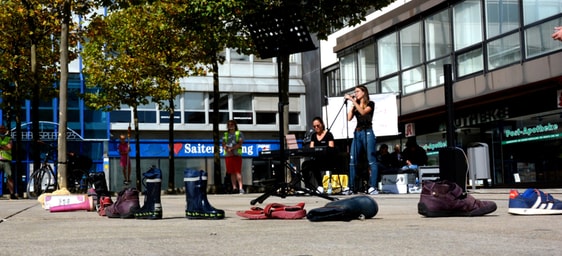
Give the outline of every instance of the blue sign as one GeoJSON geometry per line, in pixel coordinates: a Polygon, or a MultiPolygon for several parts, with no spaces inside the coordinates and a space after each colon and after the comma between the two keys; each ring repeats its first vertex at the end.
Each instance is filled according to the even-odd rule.
{"type": "MultiPolygon", "coordinates": [[[[174,155],[177,157],[214,157],[214,146],[212,140],[188,140],[190,141],[174,142],[173,147],[174,155]]],[[[266,150],[279,150],[279,142],[272,140],[249,140],[244,142],[242,149],[242,157],[258,157],[260,152],[266,150]]],[[[140,157],[168,157],[169,153],[168,148],[168,142],[160,140],[161,141],[142,141],[140,145],[140,157]]],[[[110,147],[109,157],[119,157],[118,149],[118,141],[111,146],[110,147]]],[[[136,147],[132,140],[130,145],[131,149],[130,156],[136,156],[136,147]]],[[[223,155],[223,148],[220,146],[220,154],[223,155]]]]}

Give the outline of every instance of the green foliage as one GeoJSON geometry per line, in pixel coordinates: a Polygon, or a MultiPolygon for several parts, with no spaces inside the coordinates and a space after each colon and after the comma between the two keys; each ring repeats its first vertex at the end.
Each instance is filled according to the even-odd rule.
{"type": "Polygon", "coordinates": [[[0,107],[8,114],[7,118],[17,115],[26,99],[31,99],[36,92],[45,99],[55,96],[53,84],[56,78],[57,47],[53,45],[54,41],[50,37],[50,33],[57,33],[57,19],[58,13],[49,12],[36,3],[31,3],[23,1],[3,1],[0,10],[0,82],[0,88],[3,100],[0,107]],[[32,61],[38,63],[34,76],[32,72],[32,61]],[[32,45],[34,46],[36,58],[32,59],[32,45]]]}

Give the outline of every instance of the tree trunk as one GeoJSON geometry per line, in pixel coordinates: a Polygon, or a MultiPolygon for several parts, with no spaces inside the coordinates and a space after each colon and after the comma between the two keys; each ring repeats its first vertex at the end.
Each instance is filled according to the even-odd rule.
{"type": "Polygon", "coordinates": [[[169,146],[168,144],[169,150],[169,172],[168,187],[167,191],[169,195],[175,192],[175,158],[174,153],[175,155],[174,146],[174,99],[171,97],[169,100],[169,104],[170,108],[169,113],[170,116],[169,121],[169,146]]]}
{"type": "Polygon", "coordinates": [[[136,165],[135,170],[135,181],[137,190],[142,191],[141,180],[140,159],[140,139],[139,135],[138,114],[138,109],[136,105],[133,108],[134,127],[135,133],[135,161],[136,165]]]}
{"type": "Polygon", "coordinates": [[[63,6],[63,18],[61,28],[60,57],[61,75],[59,93],[59,107],[58,144],[57,151],[58,149],[58,162],[57,175],[59,187],[61,189],[66,189],[67,187],[67,144],[66,134],[67,126],[67,98],[68,76],[68,64],[69,60],[68,53],[68,46],[69,26],[71,14],[70,12],[71,8],[71,3],[69,0],[65,0],[63,6]]]}
{"type": "Polygon", "coordinates": [[[214,179],[215,191],[222,187],[222,180],[220,154],[220,145],[219,124],[220,120],[219,105],[220,94],[219,83],[219,77],[218,73],[219,71],[218,60],[215,59],[213,62],[213,99],[214,97],[213,106],[213,131],[214,153],[214,179]]]}

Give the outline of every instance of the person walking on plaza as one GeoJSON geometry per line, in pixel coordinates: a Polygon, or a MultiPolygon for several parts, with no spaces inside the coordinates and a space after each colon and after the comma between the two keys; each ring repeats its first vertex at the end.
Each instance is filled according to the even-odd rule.
{"type": "Polygon", "coordinates": [[[355,87],[353,95],[347,94],[343,97],[353,105],[350,109],[347,115],[348,121],[351,121],[355,116],[357,123],[354,133],[354,137],[351,146],[350,151],[349,179],[348,190],[343,193],[348,194],[355,193],[355,180],[356,172],[355,168],[358,162],[360,154],[366,154],[370,169],[370,173],[369,188],[366,193],[373,194],[378,194],[377,186],[378,168],[376,157],[376,137],[372,128],[372,120],[375,107],[375,102],[370,100],[368,89],[362,85],[355,87]]]}
{"type": "Polygon", "coordinates": [[[9,132],[4,125],[0,125],[0,171],[2,171],[7,180],[6,184],[10,193],[10,199],[18,199],[18,198],[14,191],[14,186],[11,168],[12,154],[11,150],[12,148],[12,140],[9,132]]]}
{"type": "Polygon", "coordinates": [[[240,194],[244,194],[245,192],[243,188],[242,176],[241,172],[242,166],[242,145],[244,141],[244,136],[242,132],[238,128],[236,121],[230,119],[227,123],[227,132],[224,133],[224,137],[222,142],[222,146],[224,151],[226,170],[226,173],[230,175],[233,191],[238,190],[240,194]]]}
{"type": "Polygon", "coordinates": [[[125,135],[121,134],[120,137],[120,142],[118,148],[118,149],[120,156],[120,165],[122,169],[124,180],[124,185],[129,185],[130,181],[131,182],[130,178],[131,174],[131,163],[129,154],[130,152],[130,145],[125,139],[125,135]]]}

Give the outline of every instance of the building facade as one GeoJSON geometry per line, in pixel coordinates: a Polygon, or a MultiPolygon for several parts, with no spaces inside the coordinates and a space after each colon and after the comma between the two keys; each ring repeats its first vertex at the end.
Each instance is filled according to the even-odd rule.
{"type": "Polygon", "coordinates": [[[334,33],[329,40],[321,44],[323,80],[330,96],[342,95],[357,85],[366,85],[372,93],[397,93],[400,135],[377,138],[377,144],[404,145],[407,139],[405,129],[412,128],[407,135],[415,138],[419,144],[427,150],[431,165],[439,165],[438,150],[447,146],[445,134],[447,121],[448,107],[453,110],[455,146],[470,152],[472,148],[483,147],[489,157],[475,160],[487,161],[490,171],[481,178],[495,186],[526,186],[549,187],[562,185],[562,107],[562,43],[551,38],[554,28],[562,23],[562,0],[473,0],[455,1],[435,0],[395,1],[384,10],[370,14],[365,22],[359,26],[334,33]],[[446,106],[444,64],[452,66],[453,106],[446,106]]]}

